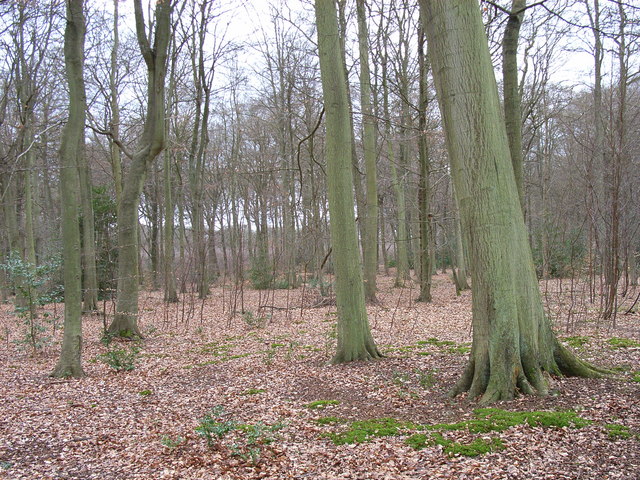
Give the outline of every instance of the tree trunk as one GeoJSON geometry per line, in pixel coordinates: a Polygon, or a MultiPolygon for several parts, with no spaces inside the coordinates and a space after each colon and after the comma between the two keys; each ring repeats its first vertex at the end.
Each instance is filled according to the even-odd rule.
{"type": "Polygon", "coordinates": [[[68,122],[64,128],[60,153],[61,168],[60,173],[60,187],[62,203],[62,229],[64,272],[64,293],[65,309],[63,342],[60,357],[51,375],[57,377],[80,377],[84,375],[81,363],[82,340],[81,297],[81,252],[80,231],[78,219],[80,207],[78,200],[79,181],[78,158],[83,155],[86,100],[83,76],[85,27],[83,11],[83,0],[67,0],[67,18],[64,47],[65,62],[70,98],[68,122]]]}
{"type": "Polygon", "coordinates": [[[327,176],[330,216],[330,230],[336,279],[336,299],[338,311],[338,341],[337,350],[332,362],[341,363],[356,360],[366,360],[380,357],[370,332],[365,305],[364,290],[353,207],[351,149],[351,134],[345,75],[341,59],[336,10],[334,0],[316,0],[315,5],[322,86],[326,113],[326,139],[327,176]]]}
{"type": "Polygon", "coordinates": [[[363,146],[366,180],[366,213],[361,221],[363,234],[362,246],[364,273],[365,299],[373,302],[376,298],[376,279],[378,263],[377,253],[378,207],[377,178],[377,166],[376,123],[371,104],[371,86],[369,62],[368,33],[364,0],[357,0],[358,31],[360,62],[361,67],[360,76],[360,89],[363,129],[363,146]]]}
{"type": "Polygon", "coordinates": [[[500,104],[486,37],[476,0],[421,0],[436,88],[445,129],[453,179],[459,203],[462,225],[468,239],[472,268],[473,343],[469,365],[451,394],[468,391],[471,398],[481,397],[481,404],[514,398],[515,392],[548,394],[548,386],[545,373],[598,377],[600,372],[577,358],[558,342],[544,313],[513,172],[505,126],[501,118],[500,104]]]}
{"type": "Polygon", "coordinates": [[[431,191],[430,186],[430,163],[427,136],[427,122],[428,92],[427,77],[428,69],[425,48],[425,36],[423,28],[419,26],[418,58],[419,64],[419,110],[418,114],[419,130],[418,146],[419,150],[419,178],[418,193],[419,233],[420,245],[419,250],[420,272],[420,293],[417,301],[431,302],[431,285],[433,265],[432,260],[432,242],[430,204],[431,191]]]}
{"type": "Polygon", "coordinates": [[[155,35],[153,47],[149,44],[142,9],[141,0],[135,0],[134,5],[138,43],[146,64],[148,73],[148,93],[146,117],[140,146],[131,159],[123,187],[121,204],[118,210],[118,246],[119,244],[116,314],[108,329],[110,333],[128,338],[141,336],[137,321],[138,309],[138,207],[145,178],[149,167],[165,146],[165,123],[164,86],[166,71],[166,61],[170,32],[170,22],[171,4],[169,0],[157,0],[155,7],[155,35]]]}
{"type": "Polygon", "coordinates": [[[513,0],[511,10],[505,30],[502,46],[502,56],[504,111],[505,123],[514,174],[521,208],[524,212],[524,191],[523,168],[521,102],[519,88],[517,54],[520,29],[524,15],[524,9],[526,5],[526,0],[513,0]]]}

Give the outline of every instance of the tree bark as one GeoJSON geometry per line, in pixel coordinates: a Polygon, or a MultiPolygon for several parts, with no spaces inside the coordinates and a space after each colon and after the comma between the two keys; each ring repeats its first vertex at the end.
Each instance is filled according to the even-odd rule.
{"type": "Polygon", "coordinates": [[[376,123],[371,104],[371,79],[369,65],[368,33],[364,0],[357,0],[358,34],[360,62],[360,93],[363,128],[363,146],[366,180],[366,210],[362,224],[363,239],[362,244],[364,275],[365,297],[367,301],[375,301],[377,288],[376,281],[378,262],[377,249],[378,211],[376,123]]]}
{"type": "Polygon", "coordinates": [[[138,149],[133,155],[124,182],[121,203],[118,210],[118,246],[119,244],[116,314],[108,329],[110,333],[124,337],[133,338],[141,336],[137,321],[138,309],[138,207],[143,186],[149,167],[165,146],[165,105],[164,99],[167,53],[170,34],[170,24],[171,4],[170,0],[158,0],[155,4],[155,35],[153,48],[149,43],[144,22],[141,0],[134,0],[137,38],[139,46],[147,67],[148,85],[147,112],[141,141],[138,149]]]}
{"type": "Polygon", "coordinates": [[[598,377],[602,372],[578,359],[560,344],[545,317],[510,159],[510,153],[486,37],[478,5],[475,0],[421,0],[438,98],[444,124],[453,180],[459,203],[462,225],[468,239],[472,268],[473,343],[470,359],[464,374],[452,391],[453,395],[468,391],[471,398],[479,397],[482,404],[513,398],[517,392],[547,394],[549,389],[545,373],[598,377]]]}
{"type": "Polygon", "coordinates": [[[431,285],[433,265],[431,252],[433,247],[432,242],[430,206],[431,193],[430,184],[430,162],[427,135],[427,122],[428,92],[427,78],[428,68],[425,47],[425,38],[424,29],[419,25],[418,59],[419,65],[419,107],[418,111],[419,135],[418,141],[419,155],[419,174],[418,197],[420,246],[419,250],[420,272],[420,290],[418,301],[431,302],[431,285]]]}
{"type": "Polygon", "coordinates": [[[330,230],[336,279],[336,298],[338,313],[338,346],[332,363],[341,363],[356,360],[366,360],[381,357],[371,335],[365,306],[364,289],[353,206],[353,192],[350,115],[347,96],[346,81],[341,57],[336,10],[334,0],[316,0],[315,4],[321,76],[326,115],[326,134],[327,177],[330,217],[330,230]]]}
{"type": "Polygon", "coordinates": [[[83,72],[85,27],[83,9],[83,0],[67,0],[67,20],[65,32],[64,50],[66,71],[70,97],[68,124],[64,128],[60,153],[61,168],[60,175],[60,185],[62,204],[62,229],[64,272],[64,293],[65,309],[63,342],[60,357],[51,375],[57,377],[80,377],[84,375],[81,363],[82,342],[81,295],[81,249],[79,219],[80,204],[78,199],[79,181],[78,158],[83,155],[86,100],[83,72]]]}
{"type": "Polygon", "coordinates": [[[502,43],[502,56],[504,111],[505,122],[512,164],[521,207],[524,212],[524,190],[521,111],[521,99],[519,89],[517,54],[520,29],[524,15],[524,9],[526,5],[526,0],[513,0],[502,43]]]}

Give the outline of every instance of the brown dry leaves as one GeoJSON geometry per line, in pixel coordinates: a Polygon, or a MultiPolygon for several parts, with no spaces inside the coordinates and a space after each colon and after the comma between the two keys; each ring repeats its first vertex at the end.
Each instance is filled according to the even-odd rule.
{"type": "MultiPolygon", "coordinates": [[[[244,310],[268,318],[266,328],[249,330],[241,313],[229,314],[243,307],[232,287],[216,288],[204,304],[187,295],[181,304],[165,305],[157,291],[143,297],[141,326],[146,335],[135,371],[116,373],[95,359],[107,349],[100,342],[102,317],[86,316],[84,366],[88,376],[80,380],[61,380],[48,377],[58,354],[58,345],[36,356],[20,351],[12,341],[20,337],[9,305],[0,306],[1,345],[0,350],[0,477],[14,479],[453,479],[634,479],[640,478],[640,440],[610,440],[603,424],[616,422],[640,432],[640,383],[630,382],[630,372],[640,370],[639,348],[611,349],[604,340],[615,335],[640,339],[638,314],[618,317],[619,331],[594,331],[586,324],[570,334],[591,336],[581,355],[604,366],[625,366],[627,372],[605,380],[555,379],[558,395],[545,398],[523,397],[499,407],[520,410],[576,408],[594,424],[582,429],[545,429],[519,425],[499,434],[506,449],[475,458],[445,456],[437,445],[417,452],[404,444],[404,437],[379,438],[364,444],[336,446],[321,435],[332,427],[319,426],[313,421],[322,415],[353,419],[389,417],[421,423],[442,423],[470,418],[475,407],[464,398],[451,400],[445,395],[463,369],[467,356],[448,345],[416,344],[431,338],[455,342],[455,347],[470,341],[470,293],[457,297],[446,275],[435,276],[434,301],[430,304],[415,304],[416,289],[394,289],[390,278],[380,277],[380,303],[368,309],[375,339],[387,357],[379,362],[332,366],[326,364],[336,346],[332,328],[336,307],[299,308],[311,304],[318,293],[310,289],[269,293],[244,290],[244,310]],[[260,459],[254,463],[235,455],[233,443],[243,441],[234,434],[212,449],[195,432],[199,420],[216,405],[224,405],[225,415],[246,424],[285,422],[273,443],[261,447],[260,459]],[[314,411],[304,405],[317,400],[337,400],[341,403],[314,411]],[[177,441],[177,447],[163,445],[163,438],[177,441]]],[[[452,432],[452,439],[470,438],[466,432],[452,432]]]]}

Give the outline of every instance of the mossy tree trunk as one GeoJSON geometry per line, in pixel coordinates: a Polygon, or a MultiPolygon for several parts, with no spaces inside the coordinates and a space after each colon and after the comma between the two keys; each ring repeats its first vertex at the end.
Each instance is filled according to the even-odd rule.
{"type": "Polygon", "coordinates": [[[65,308],[63,342],[60,357],[52,373],[56,377],[80,377],[84,375],[81,363],[82,341],[82,328],[81,247],[79,222],[80,204],[78,195],[79,187],[79,165],[78,158],[84,154],[84,131],[86,104],[86,98],[83,74],[85,27],[83,9],[83,0],[67,0],[66,10],[67,16],[64,45],[65,64],[70,96],[69,117],[63,132],[60,154],[61,167],[60,172],[60,185],[62,205],[62,232],[64,275],[64,296],[65,308]]]}
{"type": "Polygon", "coordinates": [[[337,350],[332,362],[341,363],[356,360],[367,360],[380,357],[370,331],[365,304],[363,279],[359,253],[354,211],[352,168],[350,115],[344,70],[341,57],[336,8],[334,0],[316,0],[315,5],[322,86],[326,116],[326,136],[327,182],[330,217],[330,230],[336,279],[336,298],[338,313],[338,341],[337,350]]]}
{"type": "Polygon", "coordinates": [[[137,322],[138,310],[138,208],[143,186],[149,167],[165,146],[165,105],[164,98],[167,54],[170,35],[170,24],[171,2],[167,0],[158,0],[155,4],[155,34],[153,48],[149,43],[142,9],[141,0],[134,0],[137,40],[147,67],[148,85],[147,112],[141,141],[137,150],[132,156],[128,170],[123,176],[124,180],[121,203],[118,210],[118,243],[119,247],[116,309],[115,316],[108,329],[111,334],[127,337],[141,337],[137,322]]]}
{"type": "Polygon", "coordinates": [[[513,0],[510,14],[506,26],[502,44],[503,95],[504,99],[504,116],[512,164],[521,207],[524,212],[524,190],[521,113],[521,98],[519,90],[517,55],[520,29],[524,15],[524,10],[526,6],[526,0],[513,0]]]}
{"type": "Polygon", "coordinates": [[[471,398],[480,397],[481,404],[510,399],[518,392],[548,394],[548,385],[545,373],[596,377],[602,373],[577,358],[559,343],[545,317],[510,158],[509,146],[485,33],[477,0],[421,0],[438,98],[444,123],[453,179],[459,203],[462,225],[468,239],[472,269],[473,319],[473,343],[469,364],[451,394],[468,391],[471,398]]]}
{"type": "Polygon", "coordinates": [[[428,68],[425,47],[426,40],[423,28],[419,27],[418,57],[419,65],[419,108],[418,112],[419,134],[418,144],[419,152],[419,175],[418,196],[419,230],[420,244],[419,248],[420,274],[420,293],[417,301],[430,302],[432,298],[431,291],[433,264],[432,259],[432,252],[433,248],[432,241],[430,206],[431,193],[430,186],[430,160],[426,134],[427,126],[428,91],[427,78],[428,68]]]}
{"type": "Polygon", "coordinates": [[[365,298],[369,301],[375,301],[377,288],[376,281],[378,262],[378,244],[377,240],[378,224],[377,162],[376,121],[373,115],[371,96],[371,78],[369,64],[368,32],[364,0],[357,0],[358,33],[360,64],[360,89],[363,129],[363,150],[366,178],[366,211],[362,229],[363,235],[362,245],[364,274],[365,298]]]}

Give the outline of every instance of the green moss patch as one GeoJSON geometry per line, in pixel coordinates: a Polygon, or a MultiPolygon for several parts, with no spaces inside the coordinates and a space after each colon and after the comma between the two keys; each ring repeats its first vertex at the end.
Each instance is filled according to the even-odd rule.
{"type": "Polygon", "coordinates": [[[505,448],[501,439],[495,437],[490,439],[482,438],[478,438],[468,443],[455,442],[446,438],[440,433],[433,433],[429,435],[423,434],[415,434],[409,437],[405,441],[406,444],[417,450],[425,448],[429,446],[439,445],[443,447],[443,452],[450,456],[466,456],[473,457],[485,454],[494,451],[499,451],[505,448]]]}
{"type": "Polygon", "coordinates": [[[339,405],[341,401],[335,400],[318,400],[309,403],[305,405],[306,408],[313,409],[320,409],[325,408],[328,406],[335,405],[339,405]]]}
{"type": "Polygon", "coordinates": [[[640,342],[627,338],[614,337],[607,340],[607,342],[611,347],[616,349],[625,348],[631,348],[640,347],[640,342]]]}
{"type": "Polygon", "coordinates": [[[337,433],[330,433],[326,435],[336,445],[359,443],[363,443],[375,437],[380,437],[395,436],[403,434],[406,430],[411,429],[417,425],[406,422],[402,422],[392,418],[378,418],[368,420],[356,421],[350,424],[348,430],[337,433]]]}
{"type": "Polygon", "coordinates": [[[319,425],[333,425],[340,424],[345,422],[346,421],[338,417],[332,416],[324,416],[326,417],[321,417],[315,420],[315,422],[319,425]]]}
{"type": "Polygon", "coordinates": [[[566,337],[562,339],[562,340],[570,346],[574,348],[581,348],[590,343],[590,337],[586,336],[569,336],[571,337],[566,337]]]}
{"type": "Polygon", "coordinates": [[[640,436],[631,431],[629,427],[622,425],[613,423],[611,424],[607,424],[604,426],[607,433],[609,439],[614,441],[617,440],[625,440],[633,438],[633,437],[640,438],[640,436]]]}
{"type": "Polygon", "coordinates": [[[251,388],[253,389],[249,389],[241,393],[241,395],[257,395],[265,392],[267,390],[263,389],[251,388]]]}
{"type": "Polygon", "coordinates": [[[460,422],[448,424],[438,424],[429,426],[425,426],[425,429],[432,430],[466,430],[472,433],[485,433],[494,431],[499,432],[503,431],[513,426],[525,424],[532,426],[564,428],[562,427],[575,428],[580,428],[589,425],[591,422],[578,416],[573,410],[563,411],[546,411],[514,412],[493,408],[475,409],[474,413],[476,418],[460,422]]]}

